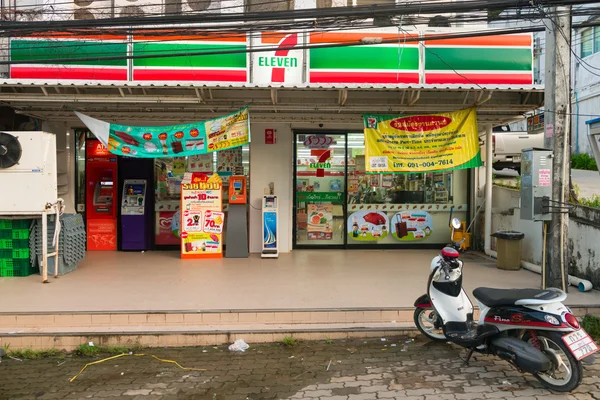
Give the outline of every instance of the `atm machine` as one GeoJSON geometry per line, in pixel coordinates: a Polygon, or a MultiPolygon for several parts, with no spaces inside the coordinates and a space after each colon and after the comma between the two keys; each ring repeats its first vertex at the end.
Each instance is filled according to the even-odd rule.
{"type": "Polygon", "coordinates": [[[225,242],[226,246],[225,258],[245,258],[249,257],[248,238],[247,207],[247,188],[245,176],[231,176],[229,179],[229,201],[228,212],[226,221],[227,225],[225,242]]]}
{"type": "Polygon", "coordinates": [[[116,205],[117,193],[117,159],[99,140],[87,140],[86,145],[86,206],[87,250],[117,250],[117,209],[116,205]]]}
{"type": "Polygon", "coordinates": [[[147,180],[124,180],[123,187],[121,205],[121,250],[135,250],[139,251],[149,249],[150,245],[148,241],[147,229],[152,229],[147,224],[147,219],[145,216],[145,210],[147,190],[147,180]]]}
{"type": "Polygon", "coordinates": [[[278,258],[279,253],[278,238],[278,199],[276,195],[269,194],[263,196],[262,207],[263,233],[263,243],[261,255],[261,258],[278,258]]]}

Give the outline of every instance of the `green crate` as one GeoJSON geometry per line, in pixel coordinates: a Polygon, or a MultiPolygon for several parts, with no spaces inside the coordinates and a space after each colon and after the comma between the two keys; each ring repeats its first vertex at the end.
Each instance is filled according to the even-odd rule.
{"type": "Polygon", "coordinates": [[[29,229],[13,229],[12,232],[12,239],[24,240],[28,240],[30,236],[30,233],[29,229]]]}
{"type": "Polygon", "coordinates": [[[0,260],[9,259],[22,259],[29,258],[30,256],[30,250],[29,248],[25,248],[23,249],[0,249],[0,260]]]}
{"type": "Polygon", "coordinates": [[[31,224],[31,220],[29,219],[15,220],[7,219],[0,219],[0,230],[24,229],[29,229],[29,228],[31,224]]]}
{"type": "Polygon", "coordinates": [[[38,272],[36,269],[30,267],[25,269],[19,268],[13,269],[15,268],[0,268],[0,277],[24,277],[29,276],[38,272]]]}
{"type": "Polygon", "coordinates": [[[0,249],[18,249],[29,248],[29,240],[27,239],[0,239],[0,249]]]}
{"type": "Polygon", "coordinates": [[[12,239],[12,230],[10,229],[0,229],[0,240],[5,239],[12,239]]]}
{"type": "Polygon", "coordinates": [[[14,269],[23,270],[30,269],[31,267],[31,263],[29,259],[0,259],[0,268],[5,269],[9,269],[16,270],[14,269]]]}

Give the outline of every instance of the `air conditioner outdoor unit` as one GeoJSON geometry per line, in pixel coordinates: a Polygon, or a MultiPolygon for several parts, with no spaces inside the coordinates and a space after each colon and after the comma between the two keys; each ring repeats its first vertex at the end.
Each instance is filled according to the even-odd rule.
{"type": "Polygon", "coordinates": [[[115,12],[115,17],[131,17],[154,16],[159,16],[164,14],[164,7],[163,0],[114,0],[115,12]]]}
{"type": "Polygon", "coordinates": [[[38,132],[0,132],[0,215],[39,214],[44,211],[47,203],[55,203],[57,199],[57,171],[56,138],[54,134],[36,131],[38,132]]]}
{"type": "Polygon", "coordinates": [[[82,20],[99,19],[108,18],[113,17],[112,0],[73,0],[73,18],[76,20],[82,20]]]}

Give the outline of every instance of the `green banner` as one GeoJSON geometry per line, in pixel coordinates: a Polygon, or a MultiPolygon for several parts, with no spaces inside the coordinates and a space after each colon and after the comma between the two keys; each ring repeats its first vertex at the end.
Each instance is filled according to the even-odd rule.
{"type": "Polygon", "coordinates": [[[132,126],[113,124],[95,119],[77,112],[78,116],[107,148],[113,154],[131,157],[145,158],[178,157],[204,154],[238,147],[250,142],[249,112],[246,107],[234,113],[205,121],[165,126],[132,126]]]}
{"type": "Polygon", "coordinates": [[[297,201],[306,202],[343,202],[343,193],[339,192],[297,192],[297,201]]]}

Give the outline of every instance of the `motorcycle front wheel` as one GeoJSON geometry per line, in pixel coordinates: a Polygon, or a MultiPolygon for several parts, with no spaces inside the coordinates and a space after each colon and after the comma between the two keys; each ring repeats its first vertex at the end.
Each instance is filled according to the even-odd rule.
{"type": "Polygon", "coordinates": [[[414,314],[414,322],[419,331],[425,336],[432,341],[444,342],[448,341],[443,332],[439,318],[436,312],[433,308],[416,308],[414,314]]]}
{"type": "Polygon", "coordinates": [[[581,383],[583,376],[583,370],[582,363],[575,358],[561,339],[562,333],[558,332],[542,331],[534,331],[537,338],[537,342],[529,332],[522,339],[540,350],[548,356],[554,366],[552,370],[535,374],[536,379],[549,389],[558,392],[570,392],[576,389],[581,383]]]}

